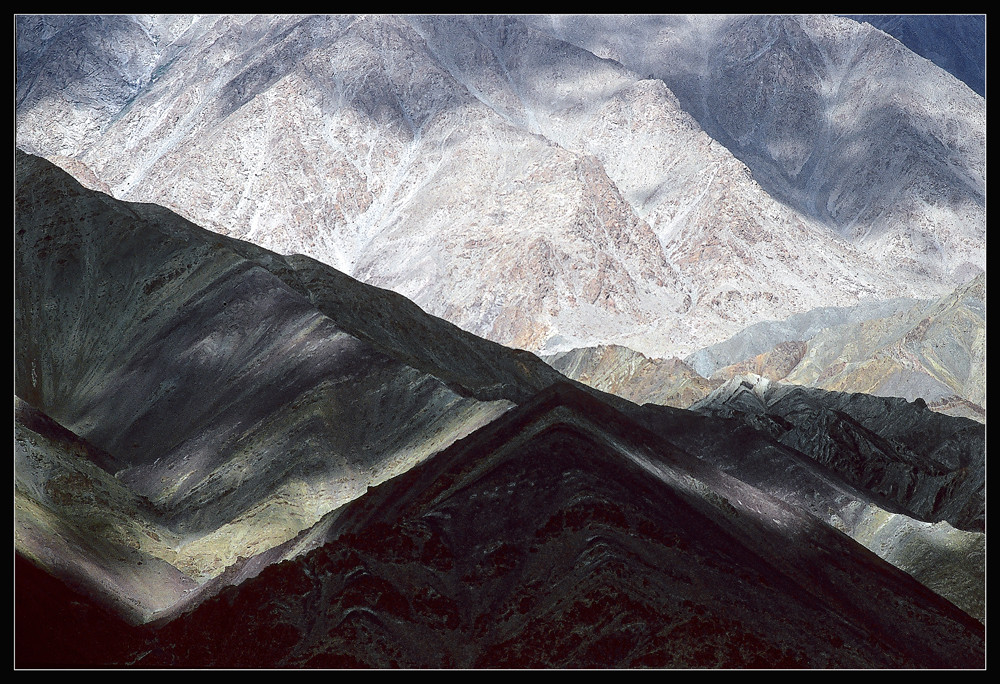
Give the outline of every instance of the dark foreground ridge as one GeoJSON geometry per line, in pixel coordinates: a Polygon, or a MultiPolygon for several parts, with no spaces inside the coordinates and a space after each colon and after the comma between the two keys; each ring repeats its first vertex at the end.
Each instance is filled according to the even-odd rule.
{"type": "MultiPolygon", "coordinates": [[[[797,504],[804,494],[779,499],[780,481],[760,475],[753,485],[732,476],[738,453],[778,454],[812,481],[822,475],[832,491],[862,497],[798,451],[735,419],[637,407],[551,378],[534,356],[483,346],[390,297],[305,264],[212,236],[158,208],[123,204],[74,185],[47,163],[19,156],[19,247],[17,288],[19,429],[17,492],[19,543],[30,523],[32,552],[79,553],[80,541],[102,550],[90,528],[101,508],[85,506],[99,492],[104,506],[122,506],[115,533],[134,525],[150,553],[184,542],[177,530],[213,534],[268,501],[294,506],[279,487],[306,470],[270,457],[238,481],[219,477],[246,452],[331,467],[333,449],[350,429],[346,452],[370,445],[391,427],[405,446],[418,420],[482,410],[481,400],[508,402],[463,437],[457,431],[432,454],[321,518],[304,553],[267,565],[237,586],[215,586],[212,595],[183,614],[131,625],[84,580],[57,579],[18,546],[15,588],[15,664],[19,667],[908,667],[981,668],[985,662],[984,625],[797,504]],[[163,446],[181,428],[205,456],[198,469],[183,465],[194,451],[163,446]],[[125,393],[140,380],[151,390],[142,411],[129,414],[125,393]],[[224,403],[221,391],[235,381],[253,401],[224,403]],[[254,431],[208,440],[222,420],[254,431]],[[188,467],[196,484],[178,496],[179,475],[168,466],[188,467]],[[339,403],[370,408],[337,415],[318,411],[339,403]],[[298,455],[290,447],[315,442],[316,451],[298,455]],[[255,337],[243,339],[239,322],[255,325],[255,337]],[[250,374],[240,354],[260,365],[250,374]],[[127,332],[132,344],[110,344],[127,332]]],[[[149,605],[164,600],[157,577],[172,577],[180,596],[194,579],[162,566],[152,575],[149,556],[110,566],[120,584],[150,591],[149,605]]],[[[108,560],[82,554],[84,565],[108,560]]]]}
{"type": "Polygon", "coordinates": [[[281,563],[158,629],[136,629],[121,643],[142,644],[119,657],[144,667],[982,667],[984,626],[840,533],[683,453],[596,399],[568,385],[557,385],[412,470],[376,488],[338,513],[326,544],[293,561],[281,563]]]}

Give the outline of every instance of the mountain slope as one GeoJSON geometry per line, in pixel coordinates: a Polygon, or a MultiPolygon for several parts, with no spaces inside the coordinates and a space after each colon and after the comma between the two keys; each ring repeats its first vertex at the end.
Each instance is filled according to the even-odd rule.
{"type": "MultiPolygon", "coordinates": [[[[940,184],[911,192],[911,185],[872,197],[861,188],[828,190],[840,202],[870,202],[873,241],[819,223],[815,212],[774,191],[776,172],[762,173],[741,150],[735,157],[724,138],[693,108],[690,87],[644,62],[608,61],[604,48],[554,38],[546,23],[518,17],[289,17],[123,18],[114,24],[117,43],[107,43],[108,21],[28,18],[18,23],[18,144],[108,187],[116,197],[164,205],[208,228],[282,252],[302,252],[364,281],[399,292],[426,310],[488,339],[538,352],[617,342],[652,356],[680,355],[725,338],[750,324],[812,308],[900,296],[938,296],[945,283],[982,267],[979,110],[901,55],[893,57],[903,78],[904,114],[917,122],[898,136],[858,114],[857,136],[881,136],[913,151],[907,164],[940,184]],[[58,56],[70,48],[91,57],[100,78],[65,73],[58,56]],[[881,200],[917,192],[928,208],[901,199],[883,211],[881,200]],[[895,234],[902,211],[912,229],[913,235],[895,234]],[[893,217],[884,236],[874,214],[893,217]],[[947,103],[955,104],[946,121],[937,114],[947,103]],[[52,137],[52,121],[68,134],[52,137]]],[[[798,27],[791,19],[777,27],[748,20],[730,31],[750,37],[798,27]]],[[[802,140],[795,153],[823,157],[822,141],[802,140]]],[[[628,35],[636,21],[618,26],[609,18],[601,36],[628,35]]],[[[812,18],[802,24],[813,33],[831,30],[831,19],[812,18]]],[[[739,102],[716,109],[732,119],[744,113],[739,102]]],[[[857,68],[858,78],[880,61],[874,57],[857,68]]],[[[817,114],[811,110],[800,123],[809,131],[817,114]]],[[[568,17],[556,35],[572,39],[568,17]]],[[[731,79],[772,75],[739,71],[731,79]]],[[[851,92],[866,93],[864,83],[851,81],[851,92]]],[[[666,20],[650,16],[646,29],[666,20]]]]}
{"type": "Polygon", "coordinates": [[[942,69],[923,59],[883,32],[847,18],[815,15],[559,16],[526,19],[538,28],[633,70],[662,80],[704,130],[750,168],[756,181],[774,198],[827,226],[884,263],[907,264],[955,286],[984,269],[985,131],[985,100],[942,69]]]}
{"type": "MultiPolygon", "coordinates": [[[[78,633],[105,608],[150,626],[128,631],[125,647],[108,649],[108,664],[252,664],[533,663],[740,664],[832,662],[794,623],[778,620],[773,634],[753,592],[736,608],[721,599],[730,562],[761,578],[774,575],[758,566],[760,558],[786,558],[773,599],[795,616],[802,608],[803,586],[830,642],[863,643],[835,632],[844,611],[865,623],[871,616],[857,606],[869,580],[880,586],[888,567],[866,555],[850,600],[805,581],[816,573],[798,539],[826,540],[852,558],[862,550],[828,526],[831,514],[884,553],[912,564],[938,535],[889,544],[866,519],[902,510],[884,497],[848,484],[797,449],[780,444],[773,420],[719,419],[661,407],[635,405],[599,391],[564,386],[537,393],[559,375],[536,357],[480,340],[421,311],[395,294],[369,287],[304,257],[285,257],[199,229],[160,207],[123,203],[83,187],[43,159],[17,153],[15,388],[35,406],[16,401],[16,540],[29,588],[50,573],[86,595],[83,602],[68,597],[66,626],[42,629],[56,641],[78,633]],[[282,627],[272,622],[277,604],[289,606],[282,578],[295,577],[296,597],[310,596],[298,572],[331,551],[326,543],[342,537],[348,545],[333,553],[342,571],[359,567],[349,549],[377,556],[375,577],[335,571],[323,600],[282,627]],[[545,587],[546,598],[527,623],[515,617],[502,628],[458,605],[525,606],[545,587]],[[582,619],[595,604],[606,626],[539,649],[541,635],[582,619]],[[523,589],[502,577],[537,535],[549,549],[525,569],[523,589]],[[640,621],[638,645],[628,648],[616,637],[627,624],[607,612],[623,598],[640,621]],[[476,554],[448,567],[437,513],[464,520],[444,545],[456,559],[471,549],[486,550],[489,566],[476,554]],[[446,576],[435,581],[411,564],[382,576],[385,561],[427,553],[424,561],[446,576]],[[592,535],[591,521],[611,525],[611,560],[593,567],[584,560],[605,549],[592,535]],[[394,615],[355,630],[354,609],[370,601],[394,615]],[[713,540],[686,541],[705,552],[683,561],[669,555],[696,531],[709,529],[713,540]],[[233,647],[226,655],[197,645],[204,630],[233,647]],[[421,522],[406,524],[398,540],[383,527],[412,514],[421,522]],[[411,470],[453,443],[440,467],[411,470]],[[418,499],[457,496],[440,512],[418,499]],[[370,486],[406,470],[398,485],[371,491],[370,486]],[[424,615],[409,627],[401,597],[424,615]],[[184,461],[190,443],[203,445],[202,461],[184,461]],[[715,589],[678,599],[697,580],[715,589]],[[678,564],[686,570],[680,580],[656,570],[678,564]],[[499,497],[499,511],[483,518],[483,504],[499,497]],[[669,635],[678,648],[668,654],[656,645],[669,635]],[[245,615],[237,630],[221,610],[245,615]],[[340,506],[361,493],[368,504],[340,506]],[[252,411],[235,399],[254,396],[252,411]],[[508,523],[521,541],[503,536],[508,523]],[[426,639],[440,645],[429,657],[426,639]]],[[[965,464],[974,485],[983,465],[963,455],[965,440],[917,414],[864,428],[891,478],[911,461],[965,464]]],[[[946,641],[918,657],[883,632],[883,621],[870,638],[890,640],[885,663],[952,662],[946,641]]],[[[975,611],[976,571],[959,564],[936,589],[975,611]]],[[[965,484],[933,499],[948,516],[968,508],[965,484]]],[[[928,595],[918,601],[962,623],[954,607],[928,595]]],[[[854,664],[875,662],[855,646],[835,658],[854,664]]],[[[922,593],[890,568],[892,591],[922,593]]],[[[950,633],[975,653],[976,629],[950,633]]],[[[817,392],[810,408],[825,416],[827,398],[817,392]]],[[[835,433],[814,428],[820,443],[835,433]]],[[[798,432],[824,424],[808,419],[798,432]]]]}
{"type": "Polygon", "coordinates": [[[605,392],[620,396],[637,404],[651,403],[680,408],[685,408],[708,395],[719,383],[715,383],[700,375],[680,359],[651,359],[626,347],[609,345],[574,350],[544,357],[544,360],[565,376],[605,392]]]}
{"type": "Polygon", "coordinates": [[[851,484],[883,496],[901,506],[913,517],[932,522],[946,520],[960,529],[985,531],[985,427],[971,420],[942,415],[929,410],[921,399],[911,403],[901,399],[858,394],[836,393],[771,382],[758,376],[734,377],[703,400],[692,405],[691,410],[717,416],[734,416],[766,428],[781,443],[792,447],[841,473],[851,484]]]}
{"type": "MultiPolygon", "coordinates": [[[[333,508],[488,421],[512,405],[501,388],[489,401],[478,401],[451,376],[443,380],[413,368],[339,328],[312,305],[301,282],[294,289],[268,268],[295,283],[295,271],[279,257],[202,230],[157,206],[124,204],[84,188],[44,160],[18,155],[15,288],[16,356],[15,388],[19,396],[107,454],[99,464],[110,476],[153,504],[158,523],[170,528],[181,550],[170,561],[197,580],[209,578],[237,559],[285,541],[333,508]]],[[[441,322],[442,337],[461,332],[441,322]]],[[[456,355],[449,358],[456,369],[462,358],[456,355]]],[[[554,373],[535,358],[535,366],[554,373]]]]}
{"type": "Polygon", "coordinates": [[[558,386],[397,479],[378,487],[339,513],[327,544],[291,563],[277,565],[154,632],[141,665],[184,666],[634,667],[639,666],[976,666],[981,663],[981,626],[911,579],[821,523],[677,450],[588,395],[564,386],[558,386]],[[242,628],[230,629],[237,614],[242,628]]]}
{"type": "Polygon", "coordinates": [[[986,16],[980,15],[847,15],[852,19],[869,24],[891,35],[918,54],[930,60],[964,82],[978,94],[986,97],[986,16]]]}
{"type": "MultiPolygon", "coordinates": [[[[810,341],[807,356],[787,375],[787,381],[794,384],[804,384],[837,391],[858,391],[885,396],[895,396],[912,400],[922,398],[930,405],[957,397],[985,410],[986,401],[985,374],[986,308],[986,276],[981,276],[925,306],[912,308],[903,315],[825,331],[810,341]]],[[[986,417],[984,410],[977,419],[986,417]]]]}
{"type": "Polygon", "coordinates": [[[198,584],[178,568],[172,563],[183,564],[177,551],[182,539],[159,521],[151,502],[131,491],[98,464],[109,456],[15,397],[15,447],[14,458],[15,486],[15,546],[19,553],[72,586],[85,587],[101,603],[131,622],[139,623],[179,601],[198,584]]]}
{"type": "Polygon", "coordinates": [[[700,349],[682,361],[647,358],[628,348],[613,346],[581,349],[544,358],[566,376],[640,403],[655,403],[685,408],[708,395],[716,387],[737,375],[754,374],[775,381],[839,392],[854,392],[924,401],[932,410],[985,422],[985,276],[980,275],[936,300],[896,300],[845,309],[828,307],[797,314],[785,320],[758,323],[717,344],[700,349]]]}

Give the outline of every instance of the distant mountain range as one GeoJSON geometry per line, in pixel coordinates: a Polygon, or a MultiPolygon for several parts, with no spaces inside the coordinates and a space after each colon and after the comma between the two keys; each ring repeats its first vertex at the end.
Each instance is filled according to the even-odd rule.
{"type": "Polygon", "coordinates": [[[696,16],[412,17],[18,17],[17,145],[57,161],[89,183],[122,199],[159,203],[208,228],[281,252],[307,254],[366,282],[398,291],[432,313],[499,343],[547,353],[614,342],[657,357],[683,356],[762,320],[778,320],[801,311],[899,297],[937,298],[985,267],[985,101],[953,77],[873,28],[839,17],[696,16]]]}
{"type": "Polygon", "coordinates": [[[622,396],[636,403],[653,403],[686,408],[730,378],[750,373],[775,381],[830,390],[924,401],[932,410],[985,422],[986,413],[985,368],[985,276],[980,276],[937,300],[890,300],[875,306],[819,309],[794,315],[785,320],[756,323],[719,344],[707,346],[682,360],[649,358],[628,348],[613,345],[579,349],[543,358],[564,374],[596,388],[622,396]]]}

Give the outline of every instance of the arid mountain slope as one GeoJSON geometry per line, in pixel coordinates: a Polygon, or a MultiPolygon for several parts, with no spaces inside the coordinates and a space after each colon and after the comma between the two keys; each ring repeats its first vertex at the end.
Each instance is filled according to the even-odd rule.
{"type": "Polygon", "coordinates": [[[853,485],[880,495],[902,507],[910,516],[930,522],[945,520],[957,528],[985,532],[985,427],[971,420],[942,415],[929,410],[925,402],[824,391],[771,382],[758,376],[735,377],[690,409],[713,416],[735,417],[765,429],[776,439],[842,474],[853,485]]]}
{"type": "Polygon", "coordinates": [[[755,179],[771,196],[835,231],[884,263],[907,263],[955,286],[985,268],[985,100],[942,69],[920,57],[886,33],[847,18],[815,15],[691,15],[627,16],[559,15],[527,19],[533,26],[650,77],[661,79],[702,128],[749,167],[755,179]]]}
{"type": "Polygon", "coordinates": [[[920,14],[916,15],[847,15],[852,19],[870,24],[897,39],[916,53],[930,60],[964,82],[979,95],[986,96],[986,15],[964,15],[920,14]]]}
{"type": "Polygon", "coordinates": [[[806,513],[767,496],[666,443],[591,396],[559,385],[398,478],[379,486],[338,514],[328,543],[290,563],[272,566],[253,580],[229,590],[161,628],[144,632],[136,666],[477,667],[774,667],[980,667],[983,661],[982,626],[910,578],[806,513]]]}
{"type": "Polygon", "coordinates": [[[678,359],[651,359],[626,347],[610,345],[578,349],[542,358],[565,376],[595,388],[624,398],[637,404],[651,403],[680,408],[685,408],[708,395],[718,384],[700,375],[684,362],[678,359]]]}
{"type": "Polygon", "coordinates": [[[741,374],[752,373],[785,383],[842,392],[852,392],[923,401],[932,409],[985,422],[985,348],[986,326],[985,276],[981,275],[937,300],[917,302],[890,315],[800,332],[802,341],[794,341],[796,327],[780,323],[760,324],[721,344],[698,352],[687,361],[707,363],[709,358],[717,362],[727,354],[735,357],[750,344],[765,345],[769,334],[783,334],[791,341],[783,341],[765,352],[712,371],[711,378],[717,383],[741,374]]]}
{"type": "Polygon", "coordinates": [[[838,391],[864,392],[881,396],[896,396],[912,400],[923,398],[930,406],[958,398],[982,409],[981,414],[970,416],[980,420],[985,420],[986,394],[986,276],[981,276],[935,301],[911,309],[904,314],[823,331],[809,342],[809,350],[802,360],[786,377],[787,382],[838,391]]]}
{"type": "Polygon", "coordinates": [[[15,549],[42,568],[71,585],[82,588],[101,604],[132,623],[139,623],[179,601],[199,583],[179,569],[181,537],[163,524],[149,500],[134,492],[101,466],[112,460],[110,456],[69,431],[23,401],[15,397],[14,454],[15,494],[15,549]]]}
{"type": "MultiPolygon", "coordinates": [[[[380,340],[378,348],[347,332],[313,305],[307,283],[322,279],[313,274],[299,279],[294,268],[281,257],[198,228],[160,207],[122,203],[83,187],[45,160],[18,154],[15,289],[16,354],[15,385],[17,395],[101,451],[100,466],[111,487],[125,487],[152,507],[141,510],[155,518],[138,523],[166,525],[174,541],[160,557],[201,582],[239,558],[283,542],[371,484],[401,471],[511,407],[513,398],[529,396],[533,380],[543,387],[555,373],[538,359],[497,354],[492,343],[477,341],[444,321],[422,325],[442,340],[442,378],[405,364],[386,331],[420,330],[412,304],[401,304],[397,295],[373,296],[343,287],[339,294],[346,326],[380,340]],[[537,378],[507,372],[504,386],[482,371],[491,361],[497,368],[536,369],[537,378]],[[474,398],[475,392],[491,395],[485,402],[474,398]]],[[[73,493],[52,493],[52,482],[35,482],[57,500],[73,493]]],[[[64,447],[40,458],[62,462],[64,447]]]]}
{"type": "Polygon", "coordinates": [[[682,361],[648,358],[628,348],[612,346],[581,349],[544,358],[564,375],[638,403],[653,403],[686,408],[732,377],[753,373],[773,381],[840,392],[852,392],[925,401],[929,408],[947,414],[985,422],[985,343],[986,331],[985,278],[984,274],[936,300],[897,300],[846,309],[824,308],[797,314],[785,320],[758,323],[717,344],[699,350],[682,361]]]}
{"type": "MultiPolygon", "coordinates": [[[[980,628],[969,618],[832,529],[839,526],[979,618],[979,537],[919,526],[910,516],[977,524],[983,467],[975,429],[918,411],[866,411],[815,390],[795,431],[797,404],[776,419],[726,405],[729,418],[634,403],[594,390],[557,383],[558,373],[535,356],[487,342],[427,315],[397,294],[362,284],[306,257],[284,257],[198,228],[161,207],[121,202],[82,186],[46,160],[16,153],[15,536],[27,584],[18,586],[20,606],[52,574],[85,598],[66,598],[60,627],[24,621],[26,638],[75,639],[106,611],[149,626],[126,631],[120,645],[92,644],[107,664],[593,664],[940,663],[976,662],[980,628]],[[903,604],[917,603],[932,627],[909,623],[898,632],[937,643],[920,654],[884,629],[895,607],[871,623],[871,597],[887,580],[903,604]],[[824,560],[818,572],[808,550],[827,545],[852,565],[850,597],[805,580],[842,567],[824,560]],[[850,485],[842,473],[844,425],[872,457],[865,481],[850,485]],[[746,603],[723,601],[737,566],[751,587],[776,580],[764,598],[784,607],[778,618],[757,608],[759,590],[742,590],[746,603]],[[317,573],[309,563],[336,556],[346,572],[317,573]],[[845,621],[868,625],[863,635],[838,633],[845,621]],[[674,552],[699,529],[695,555],[674,552]],[[589,624],[592,607],[603,627],[567,630],[568,624],[589,624]],[[972,661],[956,660],[948,639],[959,641],[972,661]],[[886,646],[873,656],[859,647],[869,637],[886,646]],[[274,621],[276,600],[298,616],[274,621]],[[943,560],[941,541],[966,555],[943,560]],[[821,625],[804,642],[800,620],[821,625]],[[285,596],[284,577],[295,577],[295,600],[285,596]],[[191,634],[233,647],[222,654],[191,634]],[[321,602],[304,586],[319,576],[321,602]],[[624,602],[635,621],[610,615],[624,602]],[[817,444],[827,456],[826,467],[809,450],[817,444]],[[360,614],[372,599],[374,624],[360,614]],[[777,576],[760,559],[779,559],[777,576]],[[396,474],[392,487],[370,487],[396,474]],[[244,616],[234,630],[229,610],[244,616]],[[359,508],[341,506],[360,496],[359,508]]],[[[38,659],[37,643],[29,642],[20,654],[38,659]]],[[[117,618],[93,633],[117,632],[117,618]]],[[[80,644],[55,652],[78,655],[80,644]]]]}
{"type": "MultiPolygon", "coordinates": [[[[684,355],[759,320],[775,320],[807,309],[901,296],[938,296],[946,282],[983,265],[980,110],[897,54],[892,63],[905,77],[901,116],[918,121],[898,135],[859,114],[850,120],[860,136],[876,136],[912,151],[906,168],[923,169],[935,188],[861,194],[884,178],[864,178],[865,188],[820,188],[838,216],[852,214],[858,201],[871,206],[856,221],[872,228],[873,244],[782,195],[770,196],[777,172],[761,173],[692,110],[690,89],[644,64],[614,63],[597,47],[582,49],[516,17],[284,16],[273,17],[19,18],[17,135],[20,148],[47,156],[119,198],[159,203],[206,227],[285,253],[301,252],[365,281],[399,292],[428,311],[488,339],[537,352],[617,342],[652,356],[684,355]],[[86,56],[95,78],[62,65],[66,51],[86,56]],[[882,200],[915,193],[929,208],[901,199],[884,209],[882,200]],[[940,106],[955,102],[944,119],[940,106]]],[[[781,27],[746,21],[737,34],[762,40],[781,27]]],[[[822,139],[796,142],[794,155],[826,158],[822,139]]],[[[811,34],[834,28],[832,52],[840,49],[832,18],[806,21],[811,34]]],[[[716,109],[730,119],[744,112],[736,102],[716,109]]],[[[771,76],[767,71],[730,74],[731,79],[771,76]]],[[[809,109],[800,123],[810,131],[817,114],[809,109]]],[[[871,93],[853,80],[843,91],[871,93]]],[[[898,179],[896,156],[885,176],[898,179]]]]}

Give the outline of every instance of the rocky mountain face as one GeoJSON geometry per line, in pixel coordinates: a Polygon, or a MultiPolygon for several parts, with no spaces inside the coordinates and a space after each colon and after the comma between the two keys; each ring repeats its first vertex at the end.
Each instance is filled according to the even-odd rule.
{"type": "Polygon", "coordinates": [[[119,201],[83,186],[46,160],[16,153],[15,428],[16,661],[20,666],[257,667],[644,667],[981,667],[984,662],[984,430],[980,424],[931,413],[919,404],[810,390],[728,385],[693,412],[627,401],[568,381],[537,357],[483,340],[422,312],[397,294],[364,284],[306,257],[287,257],[202,229],[161,207],[119,201]]]}
{"type": "Polygon", "coordinates": [[[33,667],[983,667],[985,663],[985,119],[982,17],[680,16],[458,16],[46,15],[15,18],[15,664],[33,667]]]}
{"type": "Polygon", "coordinates": [[[977,93],[985,98],[986,90],[986,15],[846,15],[851,19],[869,24],[894,37],[916,53],[930,60],[964,82],[977,93]]]}
{"type": "Polygon", "coordinates": [[[752,374],[774,381],[835,391],[924,401],[929,408],[939,412],[985,422],[985,276],[980,276],[936,300],[896,300],[845,309],[824,308],[795,315],[785,320],[757,323],[722,342],[701,349],[682,360],[651,359],[621,346],[586,348],[544,358],[564,375],[638,403],[652,403],[687,408],[733,377],[752,374]]]}
{"type": "Polygon", "coordinates": [[[984,100],[885,35],[861,24],[831,17],[727,18],[338,17],[20,17],[17,22],[17,145],[57,161],[92,185],[131,201],[155,202],[213,230],[283,253],[300,252],[367,282],[399,292],[428,311],[492,341],[550,353],[614,342],[653,357],[683,356],[753,324],[824,306],[853,306],[864,300],[936,296],[982,269],[984,262],[984,100]],[[779,83],[774,94],[751,84],[779,83]]]}
{"type": "Polygon", "coordinates": [[[977,666],[982,657],[982,627],[946,601],[800,509],[788,506],[674,447],[588,394],[557,384],[517,410],[338,512],[330,541],[292,563],[279,564],[163,626],[131,635],[141,646],[126,655],[133,666],[271,667],[658,667],[820,667],[977,666]],[[790,533],[809,542],[789,545],[790,533]]]}
{"type": "Polygon", "coordinates": [[[949,417],[930,411],[924,403],[859,394],[833,393],[771,382],[758,376],[736,377],[690,408],[694,411],[719,416],[738,416],[762,426],[780,441],[845,475],[857,486],[875,492],[895,502],[915,517],[933,522],[947,520],[957,528],[985,531],[985,482],[982,476],[985,456],[984,427],[971,420],[949,417]]]}
{"type": "Polygon", "coordinates": [[[985,100],[935,64],[919,57],[895,39],[871,26],[840,17],[711,15],[636,17],[614,15],[535,17],[532,25],[644,75],[662,80],[703,129],[749,167],[755,180],[774,198],[842,236],[885,264],[906,263],[957,286],[983,267],[985,174],[985,100]]]}
{"type": "Polygon", "coordinates": [[[720,369],[766,353],[779,344],[811,340],[826,328],[846,325],[872,319],[890,317],[927,302],[925,301],[905,298],[864,304],[852,307],[823,307],[794,314],[786,319],[775,321],[764,321],[751,325],[725,340],[702,348],[684,358],[685,362],[704,377],[710,377],[720,369]]]}
{"type": "MultiPolygon", "coordinates": [[[[400,472],[486,422],[558,376],[542,361],[473,337],[442,321],[426,322],[427,316],[397,295],[321,277],[328,268],[286,258],[197,228],[160,207],[120,203],[83,187],[42,160],[19,155],[16,251],[16,390],[28,412],[39,411],[59,426],[39,429],[26,422],[18,464],[19,487],[39,524],[70,513],[76,527],[93,531],[89,521],[108,514],[107,499],[86,493],[92,486],[106,493],[131,527],[111,541],[129,549],[106,558],[115,566],[132,558],[163,561],[182,585],[211,578],[235,561],[285,541],[373,483],[400,472]],[[75,464],[76,442],[86,444],[86,469],[75,464]],[[323,314],[335,301],[337,321],[323,314]]],[[[143,618],[159,603],[139,605],[143,618]]]]}
{"type": "Polygon", "coordinates": [[[816,472],[797,463],[769,448],[745,446],[739,456],[714,455],[715,462],[726,462],[725,470],[787,500],[790,491],[812,491],[812,500],[798,500],[815,514],[984,620],[985,534],[985,432],[982,425],[968,419],[954,418],[930,411],[921,399],[914,402],[859,394],[832,393],[777,383],[751,375],[733,378],[690,408],[697,413],[734,420],[763,431],[821,467],[816,472]],[[832,493],[822,472],[828,468],[867,495],[832,493]],[[785,473],[775,479],[774,470],[785,473]]]}
{"type": "MultiPolygon", "coordinates": [[[[289,566],[279,566],[163,628],[157,635],[154,663],[239,664],[249,658],[290,665],[537,667],[580,666],[828,665],[840,658],[865,663],[932,662],[951,647],[941,642],[918,646],[890,627],[895,620],[878,606],[861,602],[844,611],[842,605],[853,592],[868,593],[853,577],[884,576],[887,605],[900,612],[917,609],[933,625],[953,610],[888,565],[879,565],[840,535],[681,452],[584,393],[556,385],[519,409],[345,509],[335,525],[337,539],[289,566]],[[253,613],[277,612],[280,629],[232,633],[227,627],[248,598],[253,613]],[[789,548],[781,542],[790,527],[811,538],[809,551],[789,548]],[[855,645],[840,642],[845,619],[862,628],[855,645]],[[583,633],[575,629],[582,621],[594,626],[583,633]],[[879,649],[864,642],[878,639],[879,649]]],[[[977,629],[955,613],[956,624],[936,636],[949,642],[965,642],[977,629]]]]}
{"type": "Polygon", "coordinates": [[[930,406],[940,406],[947,410],[950,403],[966,407],[970,417],[984,422],[986,402],[985,372],[986,308],[985,276],[981,276],[937,300],[911,309],[900,315],[827,330],[810,340],[808,353],[785,378],[787,382],[840,391],[859,391],[877,395],[901,397],[913,401],[921,397],[930,406]]]}

